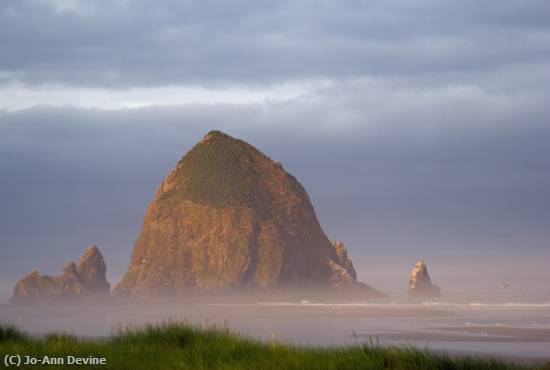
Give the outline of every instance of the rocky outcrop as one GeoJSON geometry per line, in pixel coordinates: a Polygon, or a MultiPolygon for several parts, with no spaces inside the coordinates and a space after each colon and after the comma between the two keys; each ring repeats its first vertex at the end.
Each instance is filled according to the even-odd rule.
{"type": "Polygon", "coordinates": [[[332,245],[336,254],[336,260],[329,260],[329,265],[331,269],[332,273],[331,281],[335,285],[344,285],[352,283],[357,280],[357,275],[352,263],[347,254],[347,249],[342,241],[331,241],[331,245],[332,245]]]}
{"type": "Polygon", "coordinates": [[[106,279],[106,265],[104,259],[97,246],[88,247],[85,252],[81,257],[76,268],[76,272],[80,282],[85,286],[87,290],[91,292],[106,293],[110,293],[110,285],[106,279]]]}
{"type": "Polygon", "coordinates": [[[42,275],[36,270],[25,276],[16,283],[11,301],[14,303],[27,303],[41,301],[63,300],[86,299],[92,299],[103,298],[109,295],[110,291],[110,286],[105,277],[106,267],[104,260],[97,246],[91,246],[85,252],[77,264],[71,261],[68,262],[63,269],[61,275],[54,276],[42,275]]]}
{"type": "Polygon", "coordinates": [[[239,289],[265,289],[312,287],[359,287],[364,297],[379,295],[377,291],[356,281],[357,277],[344,245],[339,242],[331,243],[322,230],[310,200],[302,185],[279,164],[249,144],[217,131],[212,131],[190,150],[161,184],[147,211],[139,238],[136,242],[128,271],[113,292],[119,295],[146,296],[161,293],[173,294],[179,292],[239,289]]]}
{"type": "Polygon", "coordinates": [[[418,261],[412,269],[410,273],[409,280],[409,295],[413,297],[434,297],[441,296],[440,288],[436,285],[432,284],[431,279],[428,273],[427,267],[424,261],[418,261]]]}

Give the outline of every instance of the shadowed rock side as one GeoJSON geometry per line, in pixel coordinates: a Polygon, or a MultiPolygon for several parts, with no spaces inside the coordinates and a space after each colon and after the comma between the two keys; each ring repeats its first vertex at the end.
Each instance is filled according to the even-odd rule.
{"type": "Polygon", "coordinates": [[[331,243],[322,231],[309,197],[300,183],[277,163],[246,142],[236,139],[218,131],[212,131],[190,150],[161,184],[153,200],[148,207],[139,238],[136,242],[128,271],[113,292],[120,295],[146,296],[166,293],[244,288],[265,290],[274,288],[351,287],[361,288],[363,295],[380,295],[377,291],[356,281],[356,275],[343,243],[331,243]]]}
{"type": "Polygon", "coordinates": [[[97,246],[91,246],[85,252],[76,265],[74,262],[69,261],[63,269],[62,274],[57,276],[40,275],[36,269],[34,271],[20,279],[16,284],[11,302],[16,303],[25,303],[63,299],[69,300],[78,299],[94,299],[107,297],[110,292],[110,286],[105,277],[106,267],[104,260],[97,246]]]}
{"type": "Polygon", "coordinates": [[[429,276],[426,264],[422,261],[418,261],[411,271],[409,278],[409,295],[413,297],[434,297],[441,296],[440,288],[436,285],[432,284],[430,276],[429,276]]]}

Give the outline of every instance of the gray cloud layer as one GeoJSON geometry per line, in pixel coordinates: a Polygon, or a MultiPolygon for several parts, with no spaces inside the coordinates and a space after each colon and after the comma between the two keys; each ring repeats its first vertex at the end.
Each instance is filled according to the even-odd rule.
{"type": "Polygon", "coordinates": [[[109,86],[113,87],[156,86],[168,84],[254,85],[292,80],[367,76],[443,78],[461,80],[496,71],[521,71],[527,68],[548,70],[550,43],[550,4],[544,0],[519,1],[509,0],[495,2],[426,0],[422,1],[281,1],[164,1],[34,0],[5,0],[0,3],[0,42],[3,46],[0,61],[0,79],[5,83],[16,80],[29,84],[58,83],[82,86],[109,86]]]}

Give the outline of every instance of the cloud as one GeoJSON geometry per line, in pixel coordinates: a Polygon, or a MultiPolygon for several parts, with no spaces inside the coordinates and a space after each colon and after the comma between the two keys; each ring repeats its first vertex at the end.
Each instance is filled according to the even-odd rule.
{"type": "Polygon", "coordinates": [[[312,83],[299,83],[284,84],[267,88],[217,88],[217,89],[187,86],[164,86],[144,88],[118,89],[70,87],[59,85],[40,86],[28,87],[16,82],[4,87],[0,87],[0,108],[11,111],[29,108],[36,105],[51,106],[72,106],[84,108],[116,109],[125,108],[134,108],[158,105],[177,105],[193,103],[203,104],[222,103],[232,104],[262,102],[268,100],[286,100],[303,94],[311,87],[312,83]]]}
{"type": "Polygon", "coordinates": [[[459,4],[449,1],[420,1],[413,4],[403,1],[346,2],[316,1],[230,1],[226,2],[165,0],[153,2],[143,0],[102,2],[97,0],[76,1],[8,0],[0,3],[0,41],[4,46],[0,66],[0,77],[4,84],[16,81],[29,85],[56,84],[85,87],[127,88],[172,85],[215,86],[243,86],[277,84],[298,80],[335,79],[362,77],[449,77],[462,78],[503,68],[528,68],[548,61],[550,46],[550,27],[546,21],[550,15],[550,7],[546,1],[499,1],[497,5],[489,2],[464,1],[459,4]]]}

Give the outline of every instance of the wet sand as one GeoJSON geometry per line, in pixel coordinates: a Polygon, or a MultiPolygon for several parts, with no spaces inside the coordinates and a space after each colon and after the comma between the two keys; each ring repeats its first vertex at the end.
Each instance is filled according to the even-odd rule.
{"type": "Polygon", "coordinates": [[[536,328],[508,327],[500,326],[464,326],[460,327],[451,327],[439,328],[439,330],[444,331],[452,332],[456,334],[463,333],[466,335],[475,335],[477,337],[493,338],[493,340],[512,341],[533,341],[550,342],[550,329],[536,328]]]}

